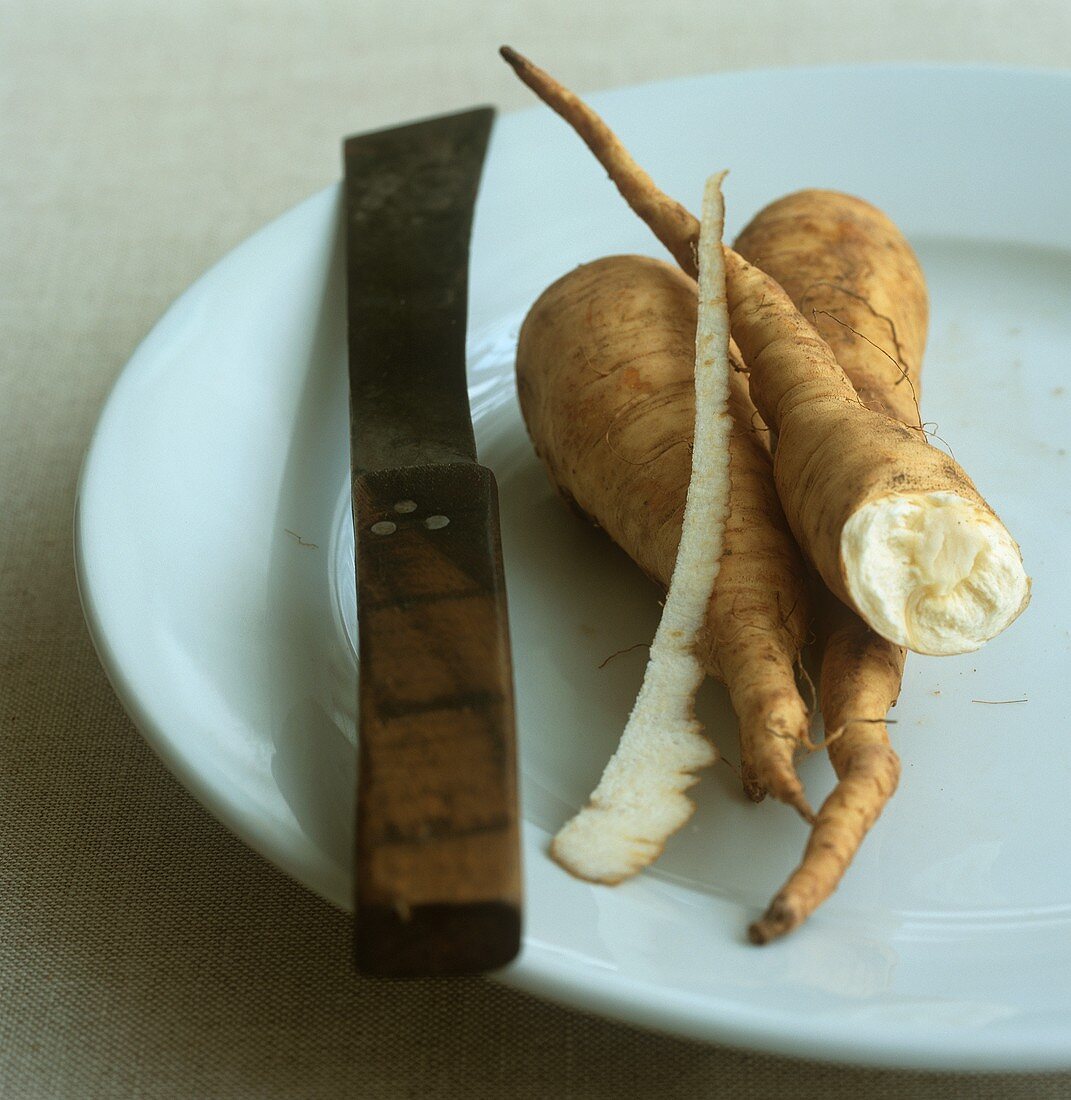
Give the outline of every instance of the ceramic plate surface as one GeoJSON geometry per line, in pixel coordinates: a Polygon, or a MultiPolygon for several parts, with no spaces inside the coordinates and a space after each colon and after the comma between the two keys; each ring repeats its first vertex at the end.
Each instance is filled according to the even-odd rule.
{"type": "MultiPolygon", "coordinates": [[[[624,557],[556,500],[526,438],[514,394],[511,361],[520,320],[541,289],[576,264],[612,252],[661,253],[566,126],[543,107],[498,120],[481,191],[473,247],[469,344],[472,400],[481,455],[499,478],[518,696],[527,891],[525,952],[501,979],[545,996],[678,1034],[819,1058],[922,1067],[1071,1068],[1071,597],[1066,548],[1071,542],[1071,221],[1066,198],[1071,159],[1071,77],[1037,72],[899,67],[758,72],[695,78],[596,95],[594,102],[666,190],[696,208],[706,174],[726,166],[730,236],[770,199],[805,185],[857,192],[889,211],[919,250],[933,300],[923,410],[1020,540],[1034,584],[1033,605],[1014,626],[975,655],[910,659],[893,735],[904,762],[901,787],[835,897],[796,935],[760,950],[746,944],[745,929],[798,860],[807,832],[786,807],[746,802],[729,767],[714,767],[695,790],[699,811],[652,871],[614,890],[574,881],[546,858],[548,837],[585,799],[613,748],[642,677],[643,649],[605,658],[653,636],[658,595],[624,557]]],[[[241,245],[181,297],[142,344],[109,397],[84,466],[77,515],[78,572],[88,621],[109,676],[140,729],[191,792],[254,849],[338,906],[350,906],[354,765],[355,663],[343,296],[337,187],[313,196],[241,245]]],[[[729,761],[737,757],[725,692],[708,684],[702,714],[729,761]]],[[[829,791],[833,773],[819,754],[802,765],[812,801],[829,791]]]]}

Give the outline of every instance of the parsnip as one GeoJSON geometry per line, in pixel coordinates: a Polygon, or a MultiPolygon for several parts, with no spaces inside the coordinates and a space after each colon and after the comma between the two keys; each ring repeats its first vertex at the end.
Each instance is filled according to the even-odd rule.
{"type": "MultiPolygon", "coordinates": [[[[924,435],[862,405],[829,348],[773,280],[726,248],[727,281],[733,333],[751,373],[751,395],[760,413],[779,438],[774,469],[779,495],[793,534],[830,589],[885,639],[921,652],[941,655],[972,651],[1009,625],[1027,605],[1030,589],[1018,546],[955,460],[930,445],[924,435]]],[[[577,129],[624,195],[686,269],[693,272],[697,222],[684,208],[659,192],[597,115],[548,75],[506,47],[502,54],[527,84],[577,129]]]]}

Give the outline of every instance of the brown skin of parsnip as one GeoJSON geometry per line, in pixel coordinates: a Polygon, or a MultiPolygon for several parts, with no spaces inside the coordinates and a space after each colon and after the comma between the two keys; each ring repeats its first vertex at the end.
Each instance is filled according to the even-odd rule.
{"type": "MultiPolygon", "coordinates": [[[[573,270],[545,291],[530,310],[521,332],[517,356],[517,381],[522,411],[535,448],[559,491],[612,538],[654,581],[666,587],[673,571],[690,473],[690,446],[694,417],[694,370],[697,299],[695,283],[673,266],[641,256],[605,257],[573,270]]],[[[793,766],[793,756],[807,737],[810,715],[796,685],[796,669],[808,619],[803,563],[786,526],[773,485],[764,428],[747,394],[746,375],[734,372],[730,410],[735,421],[730,443],[730,505],[721,565],[698,652],[708,672],[726,684],[739,720],[743,780],[749,795],[758,799],[765,789],[813,819],[793,766]]]]}
{"type": "Polygon", "coordinates": [[[919,428],[920,371],[927,332],[929,307],[926,283],[916,255],[896,225],[880,209],[855,196],[828,190],[806,189],[777,200],[758,213],[733,242],[736,253],[774,278],[825,340],[865,406],[919,428]]]}

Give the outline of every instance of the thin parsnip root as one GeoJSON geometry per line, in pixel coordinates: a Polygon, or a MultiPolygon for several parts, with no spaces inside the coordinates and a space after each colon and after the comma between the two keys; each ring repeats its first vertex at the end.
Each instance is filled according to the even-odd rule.
{"type": "MultiPolygon", "coordinates": [[[[920,652],[941,655],[973,651],[1009,625],[1027,605],[1030,590],[1018,546],[955,460],[930,445],[923,434],[863,405],[830,350],[773,279],[726,248],[727,281],[733,333],[751,373],[751,397],[778,439],[774,475],[785,513],[799,543],[830,589],[884,638],[920,652]]],[[[688,272],[697,223],[682,206],[660,193],[596,114],[548,75],[508,48],[502,54],[524,81],[579,132],[631,204],[688,272]]]]}
{"type": "Polygon", "coordinates": [[[834,891],[870,829],[897,788],[901,762],[889,742],[884,716],[899,694],[905,651],[877,636],[857,616],[827,593],[819,611],[824,638],[820,700],[826,717],[828,751],[839,782],[820,807],[800,864],[775,896],[763,916],[749,927],[749,938],[761,945],[798,927],[834,891]]]}
{"type": "Polygon", "coordinates": [[[722,248],[723,210],[719,176],[709,181],[704,199],[701,239],[714,242],[700,268],[698,321],[695,332],[694,375],[694,429],[691,464],[676,560],[640,692],[617,749],[587,805],[559,831],[550,850],[555,859],[573,873],[588,880],[615,883],[640,871],[660,854],[668,838],[686,822],[695,808],[685,793],[696,781],[696,772],[716,759],[716,749],[703,735],[694,712],[695,697],[704,675],[695,650],[697,636],[703,625],[719,569],[729,505],[729,327],[722,248]]]}
{"type": "Polygon", "coordinates": [[[697,274],[697,252],[700,226],[698,220],[686,208],[658,189],[651,177],[641,168],[600,116],[572,92],[511,47],[502,46],[499,53],[523,82],[579,135],[605,169],[626,202],[648,226],[685,272],[695,278],[697,274]]]}
{"type": "MultiPolygon", "coordinates": [[[[521,332],[517,357],[517,379],[522,412],[535,447],[554,484],[573,505],[599,525],[658,585],[667,585],[676,559],[688,479],[695,408],[692,380],[697,301],[696,283],[665,263],[641,256],[604,257],[569,273],[545,291],[530,310],[521,332]]],[[[739,723],[742,775],[748,795],[757,801],[766,792],[812,817],[793,763],[808,733],[810,717],[793,675],[809,622],[803,564],[783,517],[773,484],[766,434],[747,393],[746,378],[738,362],[730,378],[729,509],[720,569],[697,650],[708,673],[726,683],[739,723]]]]}

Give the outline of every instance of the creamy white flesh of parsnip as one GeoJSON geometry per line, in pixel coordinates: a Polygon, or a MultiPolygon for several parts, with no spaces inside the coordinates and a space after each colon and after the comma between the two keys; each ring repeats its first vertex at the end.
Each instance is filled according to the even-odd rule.
{"type": "Polygon", "coordinates": [[[718,759],[715,747],[703,734],[694,712],[695,695],[705,675],[695,652],[696,637],[703,624],[720,565],[729,500],[729,324],[722,245],[723,207],[719,175],[708,181],[704,196],[699,253],[699,293],[695,373],[696,415],[691,470],[677,558],[640,692],[619,743],[587,805],[559,831],[551,846],[551,855],[571,873],[588,880],[614,884],[636,873],[659,857],[666,840],[688,820],[695,807],[685,793],[696,780],[696,772],[718,759]]]}
{"type": "Polygon", "coordinates": [[[974,651],[1005,628],[1026,606],[1030,588],[1018,547],[999,520],[972,501],[949,491],[882,498],[870,501],[852,515],[842,530],[841,553],[848,591],[860,614],[877,633],[920,654],[947,655],[974,651]]]}

